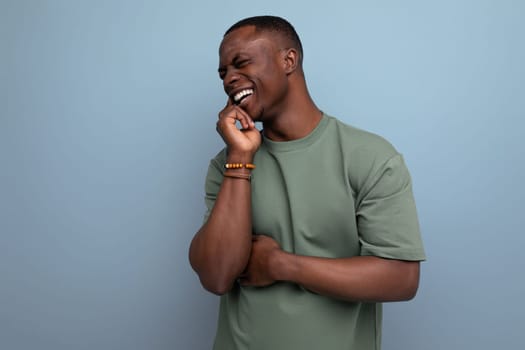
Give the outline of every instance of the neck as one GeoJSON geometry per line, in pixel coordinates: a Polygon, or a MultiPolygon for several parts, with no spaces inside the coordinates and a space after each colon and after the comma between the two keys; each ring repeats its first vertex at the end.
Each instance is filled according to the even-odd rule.
{"type": "Polygon", "coordinates": [[[318,124],[322,118],[322,113],[317,107],[311,98],[305,86],[303,89],[296,89],[296,94],[291,96],[282,108],[282,112],[269,120],[263,123],[264,135],[272,141],[290,141],[302,138],[306,136],[312,132],[318,124]]]}

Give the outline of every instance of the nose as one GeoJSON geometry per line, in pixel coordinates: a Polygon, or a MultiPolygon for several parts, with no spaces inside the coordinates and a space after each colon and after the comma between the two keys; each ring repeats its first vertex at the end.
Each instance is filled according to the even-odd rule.
{"type": "Polygon", "coordinates": [[[223,79],[223,84],[225,88],[232,85],[239,80],[239,76],[238,72],[234,69],[228,69],[225,74],[224,78],[223,79]]]}

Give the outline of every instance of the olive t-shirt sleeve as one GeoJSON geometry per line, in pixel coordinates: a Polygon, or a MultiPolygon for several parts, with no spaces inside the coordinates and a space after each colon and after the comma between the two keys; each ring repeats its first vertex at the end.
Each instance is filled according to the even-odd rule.
{"type": "Polygon", "coordinates": [[[366,182],[362,189],[363,193],[362,198],[358,205],[356,213],[361,250],[361,255],[371,255],[394,259],[416,261],[425,260],[425,255],[423,247],[412,188],[411,178],[401,154],[396,154],[385,162],[366,182]]]}
{"type": "Polygon", "coordinates": [[[204,215],[203,221],[206,222],[210,215],[216,200],[223,178],[223,172],[221,169],[221,163],[224,163],[223,158],[225,161],[225,154],[222,150],[216,157],[211,160],[209,164],[205,182],[205,199],[206,211],[204,215]]]}

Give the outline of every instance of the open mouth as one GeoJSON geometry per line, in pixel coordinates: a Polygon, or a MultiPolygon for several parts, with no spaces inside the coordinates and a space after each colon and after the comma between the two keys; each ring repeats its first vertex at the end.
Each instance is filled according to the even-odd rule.
{"type": "Polygon", "coordinates": [[[253,89],[245,89],[237,93],[233,96],[233,101],[236,105],[240,105],[243,100],[247,97],[253,94],[253,89]]]}

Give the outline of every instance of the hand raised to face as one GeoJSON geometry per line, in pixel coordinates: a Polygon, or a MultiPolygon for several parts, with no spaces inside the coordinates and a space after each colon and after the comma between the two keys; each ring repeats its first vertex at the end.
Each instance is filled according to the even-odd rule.
{"type": "Polygon", "coordinates": [[[229,97],[226,106],[219,114],[217,124],[217,130],[226,144],[230,154],[240,154],[253,156],[261,144],[261,136],[252,119],[243,109],[238,106],[233,104],[229,97]],[[235,123],[239,122],[241,128],[239,129],[235,123]]]}

